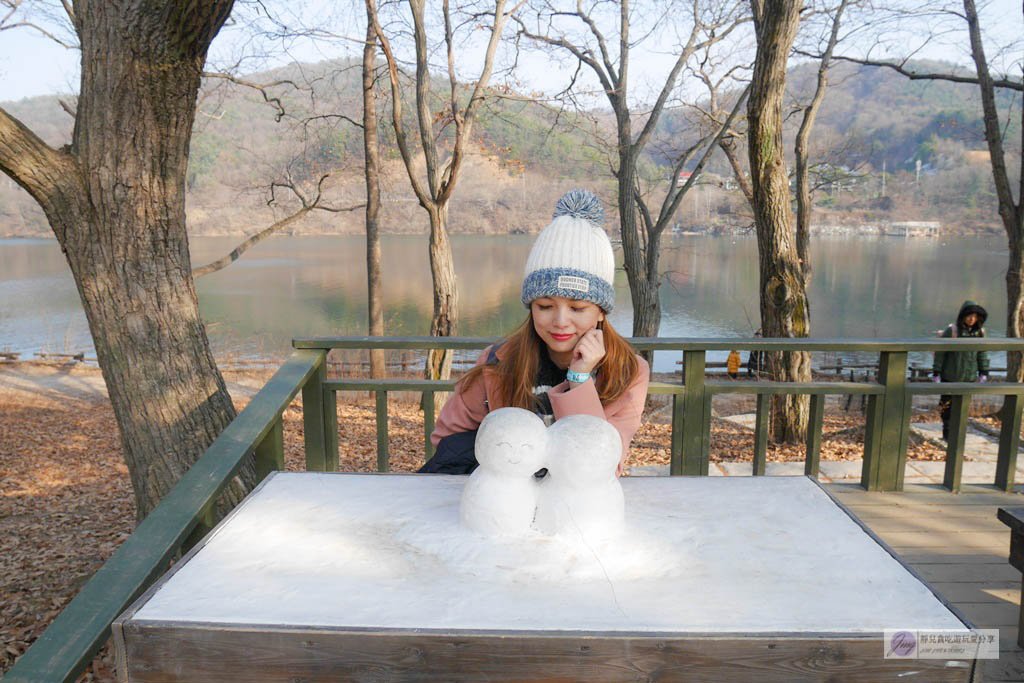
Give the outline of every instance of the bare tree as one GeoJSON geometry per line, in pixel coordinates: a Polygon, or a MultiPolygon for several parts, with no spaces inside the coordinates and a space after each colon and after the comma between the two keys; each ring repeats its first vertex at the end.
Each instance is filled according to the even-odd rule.
{"type": "MultiPolygon", "coordinates": [[[[835,58],[860,64],[892,69],[913,80],[937,80],[976,84],[980,91],[985,138],[998,202],[998,212],[1007,236],[1008,250],[1008,265],[1005,278],[1007,297],[1006,336],[1011,337],[1024,337],[1024,209],[1021,204],[1024,190],[1024,148],[1017,150],[1016,164],[1009,160],[1004,143],[1005,127],[1001,121],[996,99],[996,89],[1024,92],[1024,80],[1007,74],[992,75],[978,10],[975,0],[958,0],[952,3],[937,5],[929,2],[926,16],[932,21],[948,21],[959,30],[958,36],[966,28],[971,58],[975,66],[975,75],[949,72],[921,71],[910,62],[910,56],[917,50],[913,47],[906,48],[905,55],[895,59],[880,59],[843,55],[835,58]],[[1017,166],[1016,198],[1010,168],[1013,164],[1017,166]]],[[[1007,380],[1019,382],[1024,381],[1024,366],[1019,351],[1008,354],[1007,380]]],[[[1020,59],[1016,56],[1014,68],[1020,69],[1020,59]]],[[[1019,42],[1010,47],[1018,55],[1019,42]]],[[[901,7],[894,11],[902,17],[905,10],[901,7]]],[[[926,32],[923,43],[931,39],[931,34],[926,32]]]]}
{"type": "MultiPolygon", "coordinates": [[[[372,20],[368,12],[367,19],[366,41],[364,45],[362,67],[364,153],[365,166],[366,200],[365,220],[368,306],[368,331],[371,336],[382,336],[384,332],[382,294],[381,251],[379,232],[380,190],[380,152],[379,148],[376,106],[376,47],[377,39],[372,20]]],[[[378,378],[386,376],[384,349],[374,349],[370,351],[371,377],[378,378]]]]}
{"type": "MultiPolygon", "coordinates": [[[[748,110],[748,148],[760,266],[760,311],[764,337],[807,337],[809,332],[809,303],[794,239],[790,192],[783,145],[783,121],[782,110],[788,57],[800,23],[801,0],[751,0],[757,37],[757,45],[748,110]]],[[[792,442],[804,437],[808,418],[808,404],[806,397],[787,395],[772,398],[772,436],[776,441],[792,442]]],[[[810,355],[805,352],[780,352],[768,354],[768,366],[773,379],[783,381],[810,381],[810,355]]]]}
{"type": "MultiPolygon", "coordinates": [[[[692,183],[679,187],[674,181],[655,217],[639,195],[637,164],[658,123],[667,103],[677,87],[680,72],[695,53],[728,37],[736,27],[748,20],[740,10],[742,3],[690,0],[684,4],[686,20],[693,22],[681,37],[672,66],[649,110],[642,116],[635,116],[630,104],[630,53],[637,43],[630,35],[633,16],[630,0],[618,1],[618,19],[612,35],[617,34],[617,46],[607,37],[602,14],[605,3],[576,1],[574,9],[564,9],[564,3],[542,2],[536,13],[536,30],[520,19],[518,37],[568,54],[590,70],[597,79],[614,113],[616,129],[616,156],[613,171],[617,181],[617,196],[625,269],[629,282],[633,307],[633,334],[637,336],[656,336],[661,322],[659,257],[662,234],[679,202],[692,183]],[[633,135],[634,119],[640,119],[640,133],[633,135]],[[638,226],[638,210],[644,217],[638,226]]],[[[644,33],[644,38],[661,35],[665,24],[671,20],[681,22],[684,15],[682,3],[668,11],[652,6],[659,16],[644,33]]],[[[691,157],[683,153],[683,164],[691,157]]]]}
{"type": "MultiPolygon", "coordinates": [[[[65,4],[82,50],[81,82],[71,145],[53,149],[13,116],[0,108],[0,168],[33,197],[43,210],[69,264],[81,298],[120,432],[140,519],[147,514],[235,416],[235,411],[213,357],[199,312],[190,265],[185,223],[185,173],[197,95],[208,48],[232,10],[232,0],[135,2],[130,12],[112,3],[89,4],[88,11],[76,11],[65,4]]],[[[239,500],[254,480],[250,465],[231,485],[228,503],[239,500]]]]}
{"type": "MultiPolygon", "coordinates": [[[[717,129],[699,138],[677,155],[673,163],[667,190],[660,204],[657,215],[652,214],[648,202],[648,197],[639,185],[640,173],[637,174],[637,186],[635,197],[640,213],[643,229],[642,234],[649,240],[652,235],[660,236],[667,227],[678,210],[683,199],[698,179],[716,147],[731,128],[742,110],[749,92],[749,88],[745,88],[737,99],[731,112],[717,125],[717,129]],[[683,170],[701,149],[701,155],[693,170],[683,183],[678,184],[683,170]]],[[[652,260],[648,259],[649,268],[652,260]]],[[[657,268],[655,259],[653,267],[657,268]]],[[[655,271],[654,276],[659,276],[655,271]]]]}
{"type": "MultiPolygon", "coordinates": [[[[480,71],[464,106],[460,103],[462,90],[456,75],[456,39],[448,0],[442,2],[444,45],[447,63],[449,101],[443,112],[435,116],[431,106],[431,77],[428,61],[429,46],[425,12],[426,0],[409,0],[415,46],[415,97],[418,140],[425,158],[425,184],[419,176],[402,118],[403,100],[398,63],[388,37],[380,24],[375,0],[366,0],[367,12],[388,64],[391,85],[393,122],[397,143],[414,193],[429,217],[430,229],[429,255],[433,285],[433,314],[430,332],[432,336],[449,336],[456,333],[458,321],[458,292],[447,226],[448,206],[466,154],[472,128],[490,80],[496,51],[507,20],[519,5],[506,12],[506,0],[495,0],[490,11],[489,37],[480,71]],[[439,121],[454,123],[455,132],[450,156],[441,162],[434,128],[439,121]]],[[[447,378],[450,374],[452,355],[450,350],[435,349],[429,353],[425,373],[427,378],[447,378]]]]}
{"type": "Polygon", "coordinates": [[[803,108],[803,114],[794,145],[796,197],[797,201],[796,244],[805,286],[809,285],[812,272],[812,264],[810,255],[809,236],[812,206],[808,158],[808,145],[817,114],[824,99],[828,84],[828,73],[833,52],[838,41],[843,12],[850,3],[850,0],[840,0],[839,4],[828,13],[831,17],[831,25],[824,49],[818,63],[816,86],[810,102],[803,108]]]}
{"type": "MultiPolygon", "coordinates": [[[[723,65],[724,60],[716,57],[706,50],[692,70],[695,77],[704,84],[708,94],[706,103],[694,105],[701,118],[713,127],[717,127],[727,120],[729,114],[724,105],[723,100],[728,100],[742,85],[744,97],[749,94],[749,79],[746,74],[750,67],[741,56],[737,64],[723,65]]],[[[718,139],[717,144],[724,154],[739,188],[748,204],[752,207],[753,193],[749,177],[744,167],[742,155],[737,145],[737,141],[746,138],[746,116],[741,110],[718,139]]],[[[725,55],[732,61],[737,59],[737,55],[725,55]]]]}
{"type": "MultiPolygon", "coordinates": [[[[995,86],[989,67],[982,38],[979,17],[974,0],[963,0],[964,16],[969,32],[972,57],[976,67],[978,84],[981,95],[986,142],[989,150],[991,166],[998,199],[998,211],[1008,238],[1009,260],[1006,277],[1007,299],[1007,315],[1006,334],[1010,337],[1021,337],[1024,330],[1024,207],[1024,146],[1018,164],[1018,184],[1016,200],[1007,167],[1003,138],[995,96],[995,86]]],[[[1008,357],[1008,380],[1019,382],[1024,380],[1024,370],[1020,353],[1010,353],[1008,357]]],[[[1015,89],[1022,90],[1022,83],[1017,80],[1015,89]]]]}

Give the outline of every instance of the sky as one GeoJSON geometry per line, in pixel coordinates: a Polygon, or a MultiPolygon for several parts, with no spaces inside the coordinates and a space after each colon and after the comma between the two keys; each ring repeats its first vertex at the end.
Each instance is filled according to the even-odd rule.
{"type": "MultiPolygon", "coordinates": [[[[79,72],[79,52],[62,47],[28,28],[0,31],[0,102],[42,95],[77,91],[79,72]]],[[[992,0],[983,11],[983,24],[1006,35],[1024,36],[1019,0],[992,0]]],[[[293,58],[305,61],[316,61],[327,58],[355,55],[358,48],[354,43],[341,40],[326,44],[294,43],[287,52],[277,56],[277,66],[293,58]]],[[[549,68],[535,58],[521,72],[526,74],[531,88],[549,90],[557,87],[565,77],[564,69],[549,68]]],[[[243,50],[238,31],[226,29],[214,44],[211,55],[215,60],[230,61],[233,53],[243,50]]],[[[667,69],[672,59],[669,55],[653,51],[634,58],[633,74],[648,74],[667,69]]],[[[967,60],[965,49],[945,46],[921,55],[961,63],[967,60]]],[[[290,4],[291,8],[302,6],[307,13],[325,12],[325,5],[315,0],[290,4]]]]}

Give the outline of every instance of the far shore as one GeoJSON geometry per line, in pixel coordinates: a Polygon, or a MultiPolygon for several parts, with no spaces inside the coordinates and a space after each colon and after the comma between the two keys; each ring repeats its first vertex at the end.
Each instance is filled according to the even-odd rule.
{"type": "MultiPolygon", "coordinates": [[[[998,237],[1002,235],[1002,230],[984,228],[933,232],[925,231],[914,231],[904,232],[892,229],[882,224],[865,224],[861,225],[844,225],[812,226],[811,231],[814,237],[862,237],[871,238],[892,237],[935,240],[940,239],[978,237],[998,237]]],[[[751,226],[713,226],[708,228],[688,226],[668,233],[679,237],[693,237],[754,236],[751,226]]],[[[362,237],[364,232],[357,230],[344,232],[332,231],[307,231],[279,234],[274,237],[362,237]]],[[[189,233],[189,239],[225,239],[230,238],[243,239],[254,233],[241,231],[189,233]]],[[[0,240],[24,240],[57,241],[53,233],[0,233],[0,240]]],[[[533,234],[525,231],[495,233],[450,229],[450,234],[456,236],[504,237],[533,234]]],[[[423,231],[385,231],[380,234],[386,237],[426,237],[428,233],[424,225],[423,231]]]]}

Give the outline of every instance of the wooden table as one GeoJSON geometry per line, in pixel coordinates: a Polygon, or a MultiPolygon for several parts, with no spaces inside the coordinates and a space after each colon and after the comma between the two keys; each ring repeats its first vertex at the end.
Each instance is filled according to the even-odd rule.
{"type": "Polygon", "coordinates": [[[624,478],[629,533],[613,542],[583,543],[577,539],[478,537],[458,525],[458,501],[465,478],[440,475],[368,475],[325,473],[278,473],[271,476],[223,522],[113,624],[120,678],[133,681],[508,680],[877,680],[914,672],[923,681],[970,681],[975,661],[883,659],[883,629],[936,629],[965,631],[972,626],[811,477],[624,478]]]}

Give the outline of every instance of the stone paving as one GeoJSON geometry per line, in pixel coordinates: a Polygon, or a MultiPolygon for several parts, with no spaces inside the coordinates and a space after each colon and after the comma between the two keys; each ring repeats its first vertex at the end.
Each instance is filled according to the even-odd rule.
{"type": "MultiPolygon", "coordinates": [[[[965,447],[965,455],[962,472],[962,483],[993,484],[995,476],[995,465],[998,453],[998,439],[969,426],[965,447]]],[[[860,481],[863,460],[850,461],[820,461],[819,480],[826,483],[860,481]]],[[[943,480],[945,461],[907,461],[903,483],[941,484],[943,480]]],[[[709,476],[744,476],[752,474],[752,464],[748,462],[710,462],[709,467],[709,476]]],[[[767,462],[765,470],[767,476],[802,476],[804,472],[804,462],[767,462]]],[[[944,448],[946,443],[941,440],[941,422],[931,423],[912,423],[911,428],[915,434],[944,448]]],[[[668,476],[669,465],[632,466],[631,476],[668,476]]],[[[756,417],[752,412],[721,418],[748,429],[753,429],[756,417]]],[[[1024,481],[1024,458],[1019,458],[1016,481],[1024,481]]]]}

